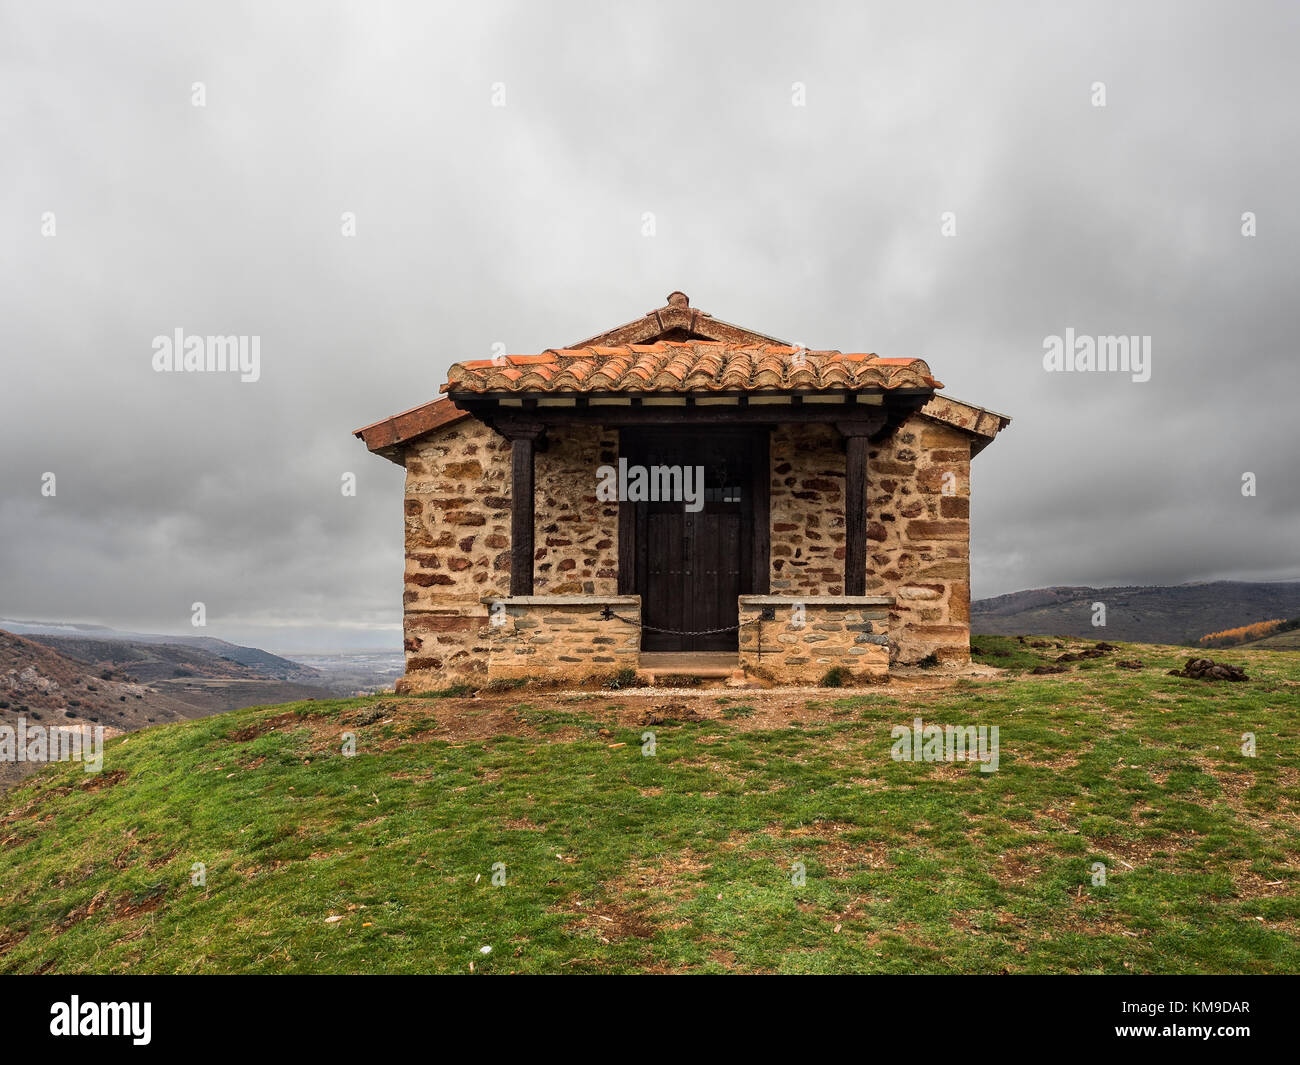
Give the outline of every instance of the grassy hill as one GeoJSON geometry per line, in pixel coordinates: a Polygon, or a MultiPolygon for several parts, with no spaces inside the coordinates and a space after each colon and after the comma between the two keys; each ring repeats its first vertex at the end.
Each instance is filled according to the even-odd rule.
{"type": "Polygon", "coordinates": [[[691,695],[521,692],[439,698],[386,696],[293,704],[156,727],[110,743],[101,776],[54,765],[0,798],[0,972],[856,972],[1300,972],[1300,659],[1278,651],[1213,652],[1250,672],[1249,683],[1215,684],[1166,676],[1189,652],[1173,647],[1127,647],[1043,677],[1025,671],[1063,653],[1000,637],[977,637],[984,661],[1009,668],[991,679],[932,680],[924,672],[869,691],[786,694],[708,690],[691,695]],[[1000,769],[985,775],[969,764],[892,761],[890,729],[918,716],[928,723],[999,725],[1000,769]],[[1239,751],[1246,731],[1257,735],[1257,757],[1239,751]],[[343,733],[356,734],[356,757],[342,755],[343,733]],[[1093,862],[1106,863],[1106,885],[1093,884],[1093,862]],[[646,731],[657,737],[654,757],[641,754],[646,731]],[[505,886],[493,886],[493,863],[505,863],[505,886]],[[1137,656],[1145,666],[1135,673],[1114,663],[1137,656]],[[806,867],[806,884],[791,882],[795,862],[806,867]]]}
{"type": "Polygon", "coordinates": [[[1242,645],[1243,649],[1290,651],[1300,651],[1300,630],[1291,630],[1286,632],[1276,634],[1242,645]]]}
{"type": "Polygon", "coordinates": [[[1169,586],[1091,587],[1056,587],[1023,591],[973,602],[971,610],[972,625],[977,631],[1007,635],[1034,633],[1061,633],[1083,638],[1191,645],[1205,634],[1263,620],[1300,615],[1300,582],[1246,582],[1220,581],[1169,586]],[[1106,627],[1092,626],[1093,603],[1106,604],[1106,627]]]}

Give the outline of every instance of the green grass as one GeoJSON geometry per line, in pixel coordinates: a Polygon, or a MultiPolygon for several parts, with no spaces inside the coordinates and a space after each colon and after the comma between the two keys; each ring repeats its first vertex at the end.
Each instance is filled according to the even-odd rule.
{"type": "Polygon", "coordinates": [[[727,705],[723,707],[720,712],[720,716],[725,720],[735,720],[735,719],[752,717],[756,711],[753,706],[745,704],[727,705]]]}
{"type": "Polygon", "coordinates": [[[1165,676],[1193,652],[1133,645],[1060,675],[1032,677],[1022,672],[1063,652],[1027,649],[1014,638],[976,637],[986,661],[1014,669],[993,681],[964,680],[944,690],[828,694],[804,716],[762,727],[761,692],[734,706],[704,692],[689,698],[708,721],[641,726],[632,715],[652,699],[568,699],[522,690],[486,703],[454,695],[424,701],[383,696],[246,710],[129,735],[108,745],[101,777],[59,764],[0,797],[0,972],[469,972],[807,972],[1300,972],[1300,657],[1277,652],[1211,652],[1248,669],[1250,683],[1220,685],[1165,676]],[[928,723],[999,725],[1001,767],[993,774],[962,764],[893,762],[890,729],[918,716],[928,723]],[[517,728],[492,731],[489,715],[509,712],[517,728]],[[1142,673],[1115,669],[1114,658],[1143,659],[1142,673]],[[356,733],[356,757],[341,755],[342,733],[356,733]],[[1256,734],[1257,757],[1240,753],[1243,732],[1256,734]],[[1093,862],[1106,863],[1106,886],[1092,884],[1093,862]],[[642,755],[643,732],[655,732],[655,756],[642,755]],[[468,737],[446,727],[452,718],[480,731],[468,737]],[[505,886],[493,886],[493,863],[505,863],[505,886]],[[206,865],[206,885],[191,883],[195,862],[206,865]]]}

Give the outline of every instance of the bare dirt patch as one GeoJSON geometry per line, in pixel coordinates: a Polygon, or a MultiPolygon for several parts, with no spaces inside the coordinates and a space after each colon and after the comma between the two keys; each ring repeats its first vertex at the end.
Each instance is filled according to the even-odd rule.
{"type": "Polygon", "coordinates": [[[1241,898],[1250,899],[1294,895],[1298,883],[1294,877],[1284,878],[1269,878],[1249,869],[1247,861],[1230,862],[1229,871],[1232,878],[1236,895],[1241,898]]]}
{"type": "Polygon", "coordinates": [[[593,936],[604,944],[631,938],[642,939],[652,938],[657,931],[655,927],[635,914],[608,903],[589,903],[574,912],[575,920],[570,924],[570,928],[593,936]]]}
{"type": "Polygon", "coordinates": [[[1098,851],[1104,855],[1119,859],[1120,865],[1131,870],[1150,862],[1159,854],[1178,855],[1194,847],[1194,841],[1174,836],[1166,836],[1157,839],[1119,840],[1110,837],[1093,840],[1093,844],[1098,851]]]}
{"type": "Polygon", "coordinates": [[[242,743],[249,742],[263,735],[280,729],[289,724],[296,724],[304,720],[305,715],[297,711],[291,711],[256,721],[227,735],[230,741],[242,743]]]}
{"type": "Polygon", "coordinates": [[[40,809],[46,798],[56,794],[68,794],[68,789],[64,788],[43,792],[24,805],[8,812],[0,821],[0,828],[6,828],[30,817],[38,819],[41,813],[40,809]]]}
{"type": "MultiPolygon", "coordinates": [[[[129,893],[122,893],[112,905],[110,919],[115,921],[130,919],[155,910],[162,906],[166,895],[165,888],[160,885],[144,893],[133,895],[129,893]]],[[[60,924],[59,931],[65,931],[89,917],[107,909],[110,892],[107,888],[98,892],[86,903],[70,911],[60,924]]]]}
{"type": "Polygon", "coordinates": [[[811,837],[818,839],[827,839],[859,827],[850,823],[830,820],[820,820],[790,827],[774,823],[769,824],[765,830],[768,835],[778,840],[793,839],[804,839],[811,837]]]}
{"type": "Polygon", "coordinates": [[[4,955],[27,937],[28,932],[15,929],[5,929],[0,931],[0,956],[4,955]]]}
{"type": "Polygon", "coordinates": [[[152,871],[163,867],[167,865],[178,856],[180,852],[179,848],[175,848],[147,862],[146,867],[152,871]]]}
{"type": "Polygon", "coordinates": [[[1081,892],[1073,892],[1069,896],[1073,908],[1065,915],[1065,924],[1071,931],[1092,936],[1100,936],[1123,937],[1137,939],[1148,937],[1151,931],[1142,928],[1130,929],[1120,920],[1103,915],[1094,908],[1091,912],[1085,908],[1093,902],[1088,891],[1085,887],[1081,892]]]}
{"type": "Polygon", "coordinates": [[[1010,884],[1020,886],[1038,878],[1041,874],[1043,869],[1040,858],[1051,849],[1049,845],[1031,845],[1014,851],[998,855],[993,874],[1000,884],[1005,885],[1010,884]]]}
{"type": "Polygon", "coordinates": [[[340,717],[323,714],[288,712],[254,722],[227,737],[236,742],[246,742],[274,731],[307,728],[311,750],[315,751],[338,750],[345,732],[356,733],[358,750],[370,752],[391,750],[413,741],[443,740],[454,746],[504,735],[515,735],[555,742],[575,738],[578,730],[564,729],[543,737],[517,710],[521,702],[518,696],[484,696],[441,699],[393,698],[340,717]]]}
{"type": "Polygon", "coordinates": [[[441,699],[396,696],[367,708],[366,725],[350,716],[338,719],[325,715],[286,713],[251,724],[230,737],[243,742],[275,729],[308,727],[314,750],[335,749],[344,730],[357,732],[359,750],[390,750],[410,741],[444,740],[455,745],[506,735],[521,736],[547,743],[570,742],[583,735],[580,729],[567,725],[544,732],[521,708],[573,707],[626,729],[717,721],[736,731],[769,730],[853,722],[862,710],[835,704],[854,698],[886,699],[901,696],[921,705],[957,683],[960,678],[921,670],[918,675],[868,689],[834,689],[814,688],[732,691],[713,689],[671,691],[651,688],[599,693],[521,690],[441,699]]]}
{"type": "Polygon", "coordinates": [[[60,924],[60,930],[67,930],[102,909],[109,895],[108,888],[97,893],[86,903],[73,909],[65,916],[60,924]]]}
{"type": "Polygon", "coordinates": [[[865,869],[882,869],[893,868],[888,856],[889,847],[895,844],[879,841],[856,841],[845,838],[848,833],[862,830],[859,826],[839,821],[821,821],[788,829],[778,825],[769,825],[766,830],[769,836],[785,841],[806,841],[816,847],[808,853],[824,866],[830,879],[844,879],[865,869]]]}
{"type": "Polygon", "coordinates": [[[683,722],[698,722],[706,720],[695,707],[681,701],[674,701],[657,705],[642,710],[640,724],[647,725],[661,725],[666,723],[683,722]]]}
{"type": "Polygon", "coordinates": [[[1051,755],[1030,750],[1018,752],[1015,759],[1018,764],[1032,768],[1049,769],[1058,771],[1072,769],[1077,766],[1083,754],[1090,750],[1092,745],[1088,744],[1077,749],[1063,753],[1051,755]]]}
{"type": "Polygon", "coordinates": [[[500,735],[514,735],[555,741],[573,737],[571,730],[563,730],[545,737],[519,714],[517,707],[523,702],[518,695],[432,700],[411,699],[384,705],[388,711],[384,724],[392,724],[396,733],[391,739],[378,741],[381,749],[402,744],[413,738],[444,740],[454,744],[486,739],[500,735]]]}
{"type": "Polygon", "coordinates": [[[80,791],[96,791],[116,785],[126,778],[127,774],[124,770],[117,769],[107,772],[93,774],[91,778],[79,786],[80,791]]]}
{"type": "Polygon", "coordinates": [[[505,829],[516,831],[545,832],[545,827],[537,824],[526,817],[505,819],[501,823],[505,829]]]}
{"type": "Polygon", "coordinates": [[[112,916],[112,920],[120,920],[131,919],[156,910],[162,906],[166,893],[163,887],[159,886],[146,893],[139,895],[124,894],[118,899],[112,916]]]}
{"type": "Polygon", "coordinates": [[[710,866],[704,855],[692,849],[640,861],[620,875],[606,882],[604,888],[611,897],[643,900],[640,910],[647,915],[659,915],[668,913],[675,909],[676,905],[693,897],[702,887],[704,874],[710,866]]]}

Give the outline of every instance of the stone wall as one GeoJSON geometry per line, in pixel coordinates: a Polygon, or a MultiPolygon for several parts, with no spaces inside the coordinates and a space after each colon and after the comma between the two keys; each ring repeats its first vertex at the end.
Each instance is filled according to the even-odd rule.
{"type": "Polygon", "coordinates": [[[841,435],[833,426],[818,424],[790,424],[774,427],[770,441],[771,484],[770,489],[770,590],[778,595],[842,595],[844,587],[845,525],[845,451],[841,435]]]}
{"type": "Polygon", "coordinates": [[[476,420],[467,418],[413,444],[406,453],[404,630],[407,674],[398,684],[401,691],[427,691],[462,682],[480,682],[486,679],[489,647],[486,639],[487,611],[480,601],[486,595],[505,595],[509,588],[510,554],[510,443],[476,420]]]}
{"type": "Polygon", "coordinates": [[[575,683],[637,667],[640,650],[640,598],[636,596],[588,596],[566,595],[514,597],[484,603],[490,614],[488,680],[567,680],[575,683]],[[601,614],[608,607],[616,616],[606,619],[601,614]]]}
{"type": "Polygon", "coordinates": [[[897,598],[890,616],[897,660],[911,664],[931,654],[944,661],[969,661],[970,576],[969,563],[970,437],[921,415],[912,415],[885,443],[869,452],[867,593],[897,598]]]}
{"type": "MultiPolygon", "coordinates": [[[[465,418],[414,444],[407,450],[405,607],[404,630],[408,669],[401,690],[418,691],[487,680],[491,637],[484,599],[508,597],[510,568],[510,444],[478,421],[465,418]]],[[[896,599],[888,620],[892,656],[901,662],[915,662],[930,654],[957,662],[969,658],[969,437],[932,420],[913,414],[890,440],[869,452],[867,593],[896,599]]],[[[596,468],[618,463],[618,431],[593,426],[555,429],[536,461],[535,592],[539,595],[614,596],[617,592],[618,506],[596,500],[596,468]]],[[[771,590],[774,595],[803,598],[842,595],[845,546],[844,443],[833,426],[785,425],[773,429],[771,441],[771,590]]]]}
{"type": "Polygon", "coordinates": [[[890,660],[888,628],[892,599],[885,597],[812,596],[808,597],[741,596],[739,600],[740,620],[740,658],[742,666],[756,676],[786,684],[818,684],[829,670],[839,668],[859,681],[884,678],[888,673],[890,660]],[[772,610],[773,620],[763,620],[764,608],[772,610]]]}
{"type": "MultiPolygon", "coordinates": [[[[867,593],[897,599],[890,618],[891,651],[896,660],[911,664],[931,654],[948,661],[969,660],[969,501],[970,437],[921,415],[911,415],[889,440],[869,452],[867,593]]],[[[845,547],[844,443],[837,430],[827,425],[787,425],[776,427],[771,436],[771,592],[784,596],[841,596],[845,547]]]]}
{"type": "Polygon", "coordinates": [[[597,469],[603,465],[618,466],[618,432],[597,427],[574,426],[553,429],[547,433],[547,448],[535,458],[535,542],[534,591],[538,594],[616,595],[618,591],[618,502],[601,502],[596,499],[597,469]]]}
{"type": "MultiPolygon", "coordinates": [[[[466,418],[412,445],[406,454],[404,633],[408,672],[399,685],[403,691],[431,690],[462,682],[482,682],[487,676],[489,649],[486,639],[488,616],[483,598],[508,596],[510,575],[510,443],[478,421],[466,418]]],[[[612,595],[617,592],[617,505],[596,501],[596,467],[617,462],[617,431],[575,426],[550,432],[547,450],[536,456],[535,591],[539,593],[612,595]]]]}

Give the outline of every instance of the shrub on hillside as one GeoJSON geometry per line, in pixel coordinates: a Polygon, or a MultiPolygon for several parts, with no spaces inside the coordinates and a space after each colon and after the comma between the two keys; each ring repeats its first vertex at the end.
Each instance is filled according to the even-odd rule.
{"type": "Polygon", "coordinates": [[[1290,620],[1280,618],[1262,621],[1205,635],[1197,641],[1201,646],[1222,648],[1234,646],[1300,627],[1300,618],[1290,620]]]}

